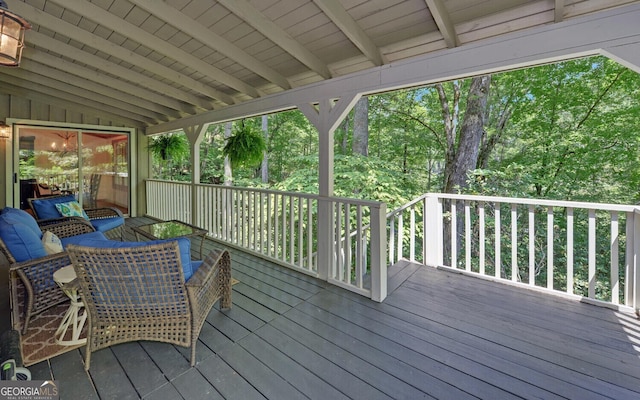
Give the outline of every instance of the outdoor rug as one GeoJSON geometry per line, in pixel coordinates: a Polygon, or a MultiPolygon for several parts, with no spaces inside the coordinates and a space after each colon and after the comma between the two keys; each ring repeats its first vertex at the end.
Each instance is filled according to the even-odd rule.
{"type": "MultiPolygon", "coordinates": [[[[31,318],[26,334],[21,333],[20,342],[21,352],[24,366],[28,367],[39,362],[84,346],[84,344],[69,346],[60,345],[56,343],[54,335],[61,323],[63,317],[70,304],[66,302],[50,308],[31,318]]],[[[86,337],[86,323],[80,338],[86,337]]],[[[67,339],[69,339],[72,333],[70,328],[67,333],[67,339]]]]}

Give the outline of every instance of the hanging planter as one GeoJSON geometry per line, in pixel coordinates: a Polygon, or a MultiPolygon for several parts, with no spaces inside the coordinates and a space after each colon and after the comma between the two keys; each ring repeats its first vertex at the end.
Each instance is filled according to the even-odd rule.
{"type": "Polygon", "coordinates": [[[266,148],[266,144],[261,131],[257,128],[245,125],[244,121],[238,128],[234,128],[233,133],[227,140],[222,153],[229,158],[233,167],[243,166],[248,167],[255,167],[261,163],[263,159],[263,155],[266,148]]]}
{"type": "Polygon", "coordinates": [[[183,135],[171,134],[166,134],[155,137],[152,137],[147,148],[150,151],[164,161],[167,161],[171,159],[181,159],[189,155],[189,143],[183,135]]]}

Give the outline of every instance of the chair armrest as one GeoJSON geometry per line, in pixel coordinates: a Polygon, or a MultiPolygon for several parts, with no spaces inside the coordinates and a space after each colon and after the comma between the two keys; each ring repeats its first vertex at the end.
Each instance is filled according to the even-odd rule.
{"type": "Polygon", "coordinates": [[[43,257],[18,263],[11,264],[9,269],[12,282],[12,287],[15,287],[15,280],[18,276],[23,283],[27,292],[29,301],[34,303],[30,305],[36,312],[66,300],[64,294],[53,280],[53,273],[61,268],[71,264],[71,262],[66,251],[43,257]]]}
{"type": "Polygon", "coordinates": [[[57,224],[75,220],[82,217],[57,217],[59,218],[45,219],[41,219],[37,220],[38,225],[42,228],[47,225],[57,224]]]}
{"type": "Polygon", "coordinates": [[[186,286],[194,318],[204,320],[209,311],[218,299],[221,299],[220,308],[231,308],[231,269],[230,256],[227,250],[219,250],[210,252],[201,265],[186,283],[186,286]]]}
{"type": "Polygon", "coordinates": [[[95,231],[95,229],[91,223],[85,219],[80,217],[68,217],[59,219],[45,220],[37,221],[42,231],[50,231],[58,237],[63,238],[74,236],[95,231]]]}
{"type": "Polygon", "coordinates": [[[85,211],[90,220],[97,219],[117,217],[123,217],[122,213],[119,209],[112,207],[101,207],[103,208],[85,209],[85,211]]]}
{"type": "Polygon", "coordinates": [[[51,276],[52,279],[53,272],[63,267],[72,264],[68,256],[67,252],[61,252],[59,253],[53,254],[38,258],[21,262],[14,263],[10,265],[9,269],[10,273],[22,271],[24,272],[32,269],[37,269],[39,274],[51,276]],[[50,274],[44,273],[48,270],[52,270],[50,274]]]}

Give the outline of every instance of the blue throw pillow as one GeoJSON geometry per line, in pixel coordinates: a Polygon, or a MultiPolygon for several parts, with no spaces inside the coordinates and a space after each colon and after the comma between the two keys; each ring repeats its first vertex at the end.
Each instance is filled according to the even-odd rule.
{"type": "Polygon", "coordinates": [[[76,201],[76,198],[72,195],[68,195],[66,196],[59,196],[47,198],[48,197],[31,200],[31,203],[37,218],[40,219],[45,219],[60,218],[61,216],[60,212],[57,210],[56,205],[58,203],[66,203],[76,201]]]}
{"type": "MultiPolygon", "coordinates": [[[[192,276],[195,271],[191,261],[190,241],[186,238],[175,238],[173,239],[159,240],[144,242],[124,242],[109,240],[84,239],[77,242],[77,245],[88,247],[103,248],[123,248],[144,246],[154,244],[176,241],[178,242],[181,262],[182,263],[184,280],[187,281],[192,276]]],[[[201,264],[197,264],[198,267],[201,264]]]]}

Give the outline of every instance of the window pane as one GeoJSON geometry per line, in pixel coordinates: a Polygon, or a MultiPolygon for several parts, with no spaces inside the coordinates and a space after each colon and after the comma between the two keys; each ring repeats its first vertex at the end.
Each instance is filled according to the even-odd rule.
{"type": "Polygon", "coordinates": [[[84,208],[109,207],[116,207],[126,214],[129,210],[128,138],[125,134],[82,132],[82,147],[83,204],[84,208]]]}

